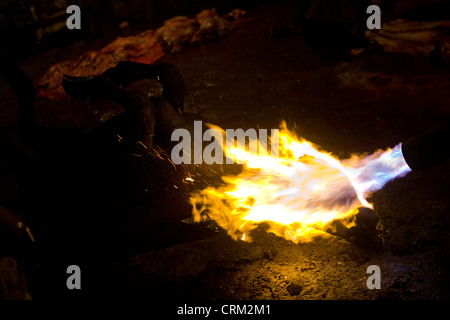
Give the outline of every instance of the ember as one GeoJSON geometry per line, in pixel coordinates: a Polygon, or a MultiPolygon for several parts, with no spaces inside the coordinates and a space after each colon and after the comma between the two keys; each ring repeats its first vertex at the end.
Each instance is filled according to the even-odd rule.
{"type": "Polygon", "coordinates": [[[384,151],[380,150],[370,155],[355,155],[348,159],[340,160],[331,154],[320,150],[317,146],[303,139],[299,139],[283,125],[280,135],[280,158],[267,155],[256,155],[239,146],[226,151],[245,162],[243,171],[238,176],[226,176],[222,178],[225,184],[216,188],[209,187],[192,195],[191,200],[194,218],[198,222],[208,218],[214,220],[236,240],[252,241],[248,233],[264,222],[269,225],[268,231],[294,242],[307,241],[331,231],[333,221],[339,220],[347,227],[351,227],[359,207],[373,208],[366,199],[369,194],[383,187],[388,181],[406,174],[411,171],[403,158],[400,144],[384,151]]]}

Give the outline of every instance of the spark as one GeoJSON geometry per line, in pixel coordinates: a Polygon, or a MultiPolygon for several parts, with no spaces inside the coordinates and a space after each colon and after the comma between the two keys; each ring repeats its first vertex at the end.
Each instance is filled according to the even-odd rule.
{"type": "Polygon", "coordinates": [[[147,146],[140,141],[137,142],[144,147],[146,149],[148,149],[147,146]]]}

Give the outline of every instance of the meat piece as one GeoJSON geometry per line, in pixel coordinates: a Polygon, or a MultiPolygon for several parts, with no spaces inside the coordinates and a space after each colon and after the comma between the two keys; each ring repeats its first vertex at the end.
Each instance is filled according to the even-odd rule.
{"type": "Polygon", "coordinates": [[[162,44],[166,51],[174,53],[180,51],[190,44],[190,40],[199,27],[199,22],[195,19],[180,16],[167,20],[163,26],[157,30],[156,35],[158,39],[162,44]]]}
{"type": "Polygon", "coordinates": [[[130,61],[151,64],[158,60],[168,53],[176,53],[190,45],[216,39],[225,35],[232,31],[245,15],[245,11],[236,9],[223,17],[219,17],[215,9],[201,11],[195,18],[180,16],[169,19],[158,30],[149,30],[133,36],[118,38],[99,51],[90,51],[85,53],[78,58],[53,65],[36,83],[38,95],[56,101],[69,98],[60,85],[64,74],[69,74],[73,76],[83,77],[101,74],[121,61],[130,61]]]}
{"type": "Polygon", "coordinates": [[[190,43],[199,43],[207,41],[214,40],[230,32],[233,28],[232,22],[218,16],[215,8],[210,10],[205,10],[201,12],[197,15],[197,20],[200,24],[199,28],[192,37],[190,43]]]}
{"type": "Polygon", "coordinates": [[[68,98],[61,84],[64,74],[81,77],[101,74],[108,69],[113,67],[121,61],[126,60],[150,64],[161,58],[165,53],[162,47],[157,40],[154,31],[147,31],[135,36],[125,37],[120,37],[99,51],[89,51],[82,55],[77,59],[67,61],[53,65],[37,83],[38,91],[38,96],[44,96],[52,100],[62,100],[68,98]]]}
{"type": "Polygon", "coordinates": [[[393,52],[408,53],[416,55],[423,55],[429,58],[433,52],[439,55],[443,61],[450,61],[450,55],[449,51],[450,43],[450,21],[407,21],[403,19],[398,19],[387,23],[383,25],[381,30],[368,30],[365,35],[369,40],[377,43],[382,46],[385,52],[393,52]]]}

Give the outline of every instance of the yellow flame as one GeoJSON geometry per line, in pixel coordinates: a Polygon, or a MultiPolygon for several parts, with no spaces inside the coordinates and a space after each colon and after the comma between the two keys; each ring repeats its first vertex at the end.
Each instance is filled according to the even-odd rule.
{"type": "Polygon", "coordinates": [[[286,128],[286,124],[282,123],[279,138],[279,156],[275,157],[265,154],[248,153],[244,145],[225,150],[227,157],[234,157],[245,161],[242,172],[235,176],[222,176],[224,185],[217,187],[208,187],[191,195],[194,221],[199,222],[205,219],[213,219],[236,240],[251,241],[250,232],[263,222],[268,225],[268,231],[294,242],[307,241],[330,230],[332,221],[338,220],[348,227],[352,226],[359,207],[373,208],[366,198],[370,193],[379,189],[388,181],[396,177],[404,175],[410,171],[401,153],[401,145],[384,151],[380,150],[371,155],[353,156],[349,159],[341,160],[310,142],[298,138],[286,128]]]}

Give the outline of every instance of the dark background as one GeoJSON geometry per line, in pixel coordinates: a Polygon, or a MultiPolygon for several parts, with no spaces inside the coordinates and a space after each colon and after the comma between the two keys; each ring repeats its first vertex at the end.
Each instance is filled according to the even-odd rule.
{"type": "MultiPolygon", "coordinates": [[[[31,297],[38,299],[58,298],[207,299],[278,299],[283,300],[362,299],[445,299],[450,296],[449,275],[450,214],[449,163],[445,162],[391,182],[370,197],[378,222],[374,230],[379,247],[369,248],[341,237],[329,236],[314,242],[295,244],[258,229],[251,244],[232,240],[223,231],[203,225],[183,225],[167,219],[189,214],[185,193],[173,189],[173,178],[163,166],[154,181],[152,201],[138,208],[130,204],[120,215],[114,216],[116,196],[106,197],[103,205],[97,201],[94,211],[86,191],[67,196],[74,203],[60,201],[42,190],[24,204],[12,167],[4,154],[0,159],[1,176],[0,205],[24,214],[37,235],[43,233],[38,219],[48,211],[53,214],[52,227],[56,230],[50,244],[44,244],[44,255],[38,256],[42,245],[37,238],[38,257],[15,257],[23,269],[31,297]],[[69,292],[65,287],[65,268],[70,264],[78,264],[84,273],[81,292],[69,292]],[[365,285],[367,266],[379,265],[382,271],[382,290],[369,291],[365,285]],[[97,233],[93,221],[106,221],[112,226],[107,233],[97,233]],[[100,220],[90,214],[100,212],[100,220]],[[91,236],[85,239],[85,228],[91,236]]],[[[322,1],[323,8],[340,8],[341,16],[331,9],[320,11],[327,18],[305,29],[306,9],[311,1],[105,1],[72,1],[80,6],[83,14],[83,30],[56,29],[39,38],[35,31],[44,26],[56,26],[67,18],[64,5],[55,1],[29,2],[2,1],[0,22],[3,50],[36,82],[49,67],[56,63],[75,58],[90,50],[99,50],[117,37],[130,35],[159,26],[168,18],[178,15],[192,16],[204,9],[215,7],[220,15],[238,7],[247,10],[248,21],[223,39],[190,48],[162,59],[179,67],[186,81],[185,111],[202,115],[223,128],[277,128],[283,119],[299,135],[342,158],[358,153],[367,153],[390,147],[446,121],[449,115],[450,69],[447,61],[421,55],[387,53],[374,46],[369,46],[361,56],[347,56],[349,47],[360,45],[361,38],[340,38],[350,24],[364,29],[365,13],[356,8],[365,6],[360,1],[339,1],[341,8],[334,1],[322,1]],[[30,3],[36,8],[34,17],[29,14],[30,3]],[[353,8],[360,14],[351,15],[353,8]]],[[[41,123],[50,126],[91,128],[120,113],[121,109],[114,103],[67,100],[58,102],[39,97],[36,102],[36,115],[41,123]]],[[[449,19],[448,1],[382,1],[383,19],[408,18],[418,20],[449,19]]],[[[17,141],[17,98],[6,82],[0,82],[0,127],[17,141]]],[[[67,177],[75,177],[69,166],[67,177]]],[[[24,284],[19,282],[17,290],[23,289],[24,284]]]]}

